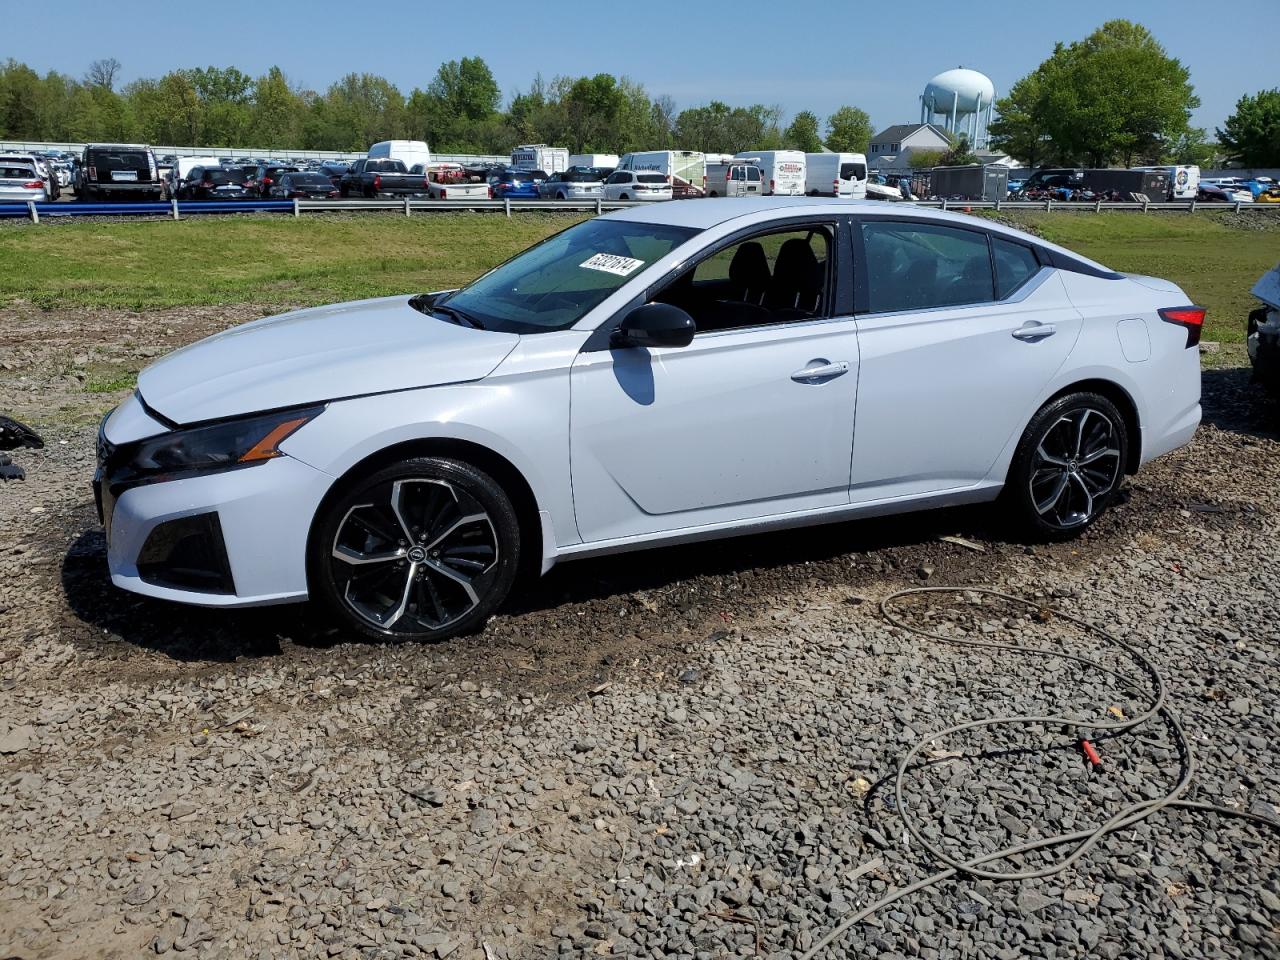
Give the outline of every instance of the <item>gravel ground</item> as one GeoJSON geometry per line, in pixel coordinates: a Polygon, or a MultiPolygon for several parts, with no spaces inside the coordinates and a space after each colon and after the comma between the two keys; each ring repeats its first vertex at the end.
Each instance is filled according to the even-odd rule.
{"type": "MultiPolygon", "coordinates": [[[[50,446],[18,456],[29,478],[0,492],[0,957],[547,957],[715,958],[801,955],[853,910],[938,868],[911,843],[894,805],[892,779],[899,759],[921,736],[965,719],[1001,713],[1137,714],[1146,694],[1060,658],[1002,656],[930,642],[885,624],[876,601],[904,586],[985,583],[1043,604],[1037,615],[996,603],[907,605],[906,615],[955,635],[1036,644],[1116,662],[1103,645],[1052,615],[1056,608],[1108,626],[1158,663],[1197,758],[1192,798],[1278,818],[1280,618],[1273,572],[1279,563],[1280,409],[1250,386],[1239,353],[1225,347],[1205,373],[1206,423],[1192,446],[1145,470],[1097,529],[1079,543],[1030,548],[1003,541],[990,510],[947,511],[568,564],[518,595],[482,634],[434,646],[349,643],[304,608],[218,614],[143,600],[110,588],[88,488],[94,419],[124,394],[86,392],[97,379],[259,311],[227,308],[154,314],[44,312],[20,308],[0,312],[0,409],[33,422],[50,446]]],[[[1171,810],[1113,836],[1062,875],[1018,884],[953,879],[897,903],[843,936],[824,957],[1280,957],[1280,841],[1244,820],[1171,810]]],[[[907,779],[907,805],[932,841],[960,857],[1097,822],[1122,805],[1167,791],[1186,762],[1167,728],[1155,721],[1130,734],[1097,738],[1104,767],[1091,771],[1064,731],[1008,728],[938,740],[907,779]]]]}

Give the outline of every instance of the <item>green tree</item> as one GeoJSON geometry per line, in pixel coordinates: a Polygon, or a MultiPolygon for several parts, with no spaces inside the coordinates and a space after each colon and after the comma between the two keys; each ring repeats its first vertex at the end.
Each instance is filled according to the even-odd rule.
{"type": "Polygon", "coordinates": [[[1157,157],[1188,130],[1190,113],[1199,103],[1187,70],[1178,59],[1170,57],[1145,27],[1125,20],[1109,20],[1083,40],[1067,45],[1058,44],[1050,57],[1021,82],[998,104],[1002,118],[993,124],[994,140],[1001,148],[1028,162],[1039,161],[1037,144],[1051,143],[1056,160],[1067,161],[1083,158],[1094,167],[1118,160],[1128,165],[1140,158],[1157,157]]]}
{"type": "Polygon", "coordinates": [[[825,144],[831,151],[840,152],[866,153],[873,133],[869,115],[858,107],[845,105],[838,108],[827,120],[828,133],[825,144]]]}
{"type": "Polygon", "coordinates": [[[1272,88],[1252,96],[1244,95],[1237,101],[1235,110],[1222,127],[1216,130],[1219,141],[1231,160],[1249,167],[1261,167],[1280,166],[1280,88],[1272,88]]]}
{"type": "Polygon", "coordinates": [[[255,81],[253,89],[253,100],[248,119],[248,135],[254,146],[277,149],[281,149],[295,146],[301,142],[304,125],[302,100],[291,88],[282,70],[277,66],[272,66],[267,73],[255,81]]]}
{"type": "Polygon", "coordinates": [[[979,159],[973,152],[967,138],[961,134],[955,141],[949,149],[942,153],[938,161],[937,166],[959,166],[975,164],[979,163],[979,159]]]}
{"type": "Polygon", "coordinates": [[[943,165],[943,158],[946,151],[934,149],[911,150],[908,160],[909,166],[913,169],[929,169],[935,166],[943,165]]]}
{"type": "Polygon", "coordinates": [[[499,110],[502,95],[487,63],[481,57],[464,57],[460,60],[447,62],[440,66],[426,93],[438,102],[445,116],[451,119],[464,118],[471,120],[487,119],[499,110]]]}
{"type": "Polygon", "coordinates": [[[990,140],[992,148],[1001,150],[1031,167],[1041,165],[1052,150],[1045,113],[1048,108],[1044,85],[1045,69],[1044,65],[1016,82],[1006,96],[996,101],[996,115],[989,127],[990,140]]]}
{"type": "Polygon", "coordinates": [[[785,131],[784,137],[788,147],[806,152],[819,152],[822,148],[822,141],[819,132],[819,119],[813,112],[805,110],[797,113],[792,122],[785,131]]]}

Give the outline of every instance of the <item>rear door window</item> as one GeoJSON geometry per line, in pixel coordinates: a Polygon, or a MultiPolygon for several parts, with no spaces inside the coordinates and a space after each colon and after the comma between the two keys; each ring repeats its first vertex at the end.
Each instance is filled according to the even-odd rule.
{"type": "Polygon", "coordinates": [[[918,310],[990,302],[994,297],[994,281],[987,235],[980,232],[930,224],[893,221],[864,221],[860,224],[865,252],[864,268],[860,273],[865,278],[867,309],[873,313],[918,310]]]}
{"type": "Polygon", "coordinates": [[[1003,299],[1011,295],[1039,271],[1040,266],[1039,261],[1034,251],[1020,244],[992,236],[991,241],[996,283],[996,299],[1003,299]]]}

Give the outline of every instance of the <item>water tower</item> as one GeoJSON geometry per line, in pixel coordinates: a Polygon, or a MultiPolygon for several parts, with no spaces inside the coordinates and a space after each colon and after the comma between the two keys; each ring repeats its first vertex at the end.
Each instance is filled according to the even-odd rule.
{"type": "Polygon", "coordinates": [[[988,77],[977,71],[957,67],[939,74],[929,81],[921,97],[921,123],[935,123],[938,116],[942,119],[941,126],[955,135],[966,135],[972,149],[986,148],[995,94],[994,85],[988,77]]]}

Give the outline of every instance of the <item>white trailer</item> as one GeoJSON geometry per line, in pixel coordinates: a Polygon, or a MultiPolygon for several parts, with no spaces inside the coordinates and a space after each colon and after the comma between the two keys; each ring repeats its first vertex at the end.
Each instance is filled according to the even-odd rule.
{"type": "Polygon", "coordinates": [[[1189,200],[1197,197],[1201,179],[1199,165],[1159,165],[1135,167],[1131,169],[1147,171],[1168,173],[1170,183],[1168,199],[1173,200],[1185,199],[1189,200]]]}
{"type": "Polygon", "coordinates": [[[581,167],[597,169],[616,169],[620,159],[618,154],[592,153],[586,154],[576,154],[568,156],[568,167],[581,167]]]}
{"type": "Polygon", "coordinates": [[[866,195],[868,169],[865,155],[858,153],[821,152],[805,154],[806,168],[805,177],[806,193],[811,196],[832,196],[841,198],[864,199],[866,195]]]}
{"type": "Polygon", "coordinates": [[[511,163],[516,170],[541,170],[548,174],[566,171],[570,167],[568,148],[554,147],[545,144],[532,144],[528,145],[518,145],[511,153],[511,163]]]}
{"type": "Polygon", "coordinates": [[[404,140],[390,140],[376,143],[370,146],[367,155],[369,159],[390,159],[401,160],[407,169],[420,164],[424,169],[431,165],[431,154],[427,143],[422,141],[404,140]]]}
{"type": "Polygon", "coordinates": [[[617,170],[649,171],[663,174],[672,185],[674,198],[698,197],[704,195],[706,187],[706,160],[703,152],[662,150],[627,153],[621,157],[617,170]]]}
{"type": "Polygon", "coordinates": [[[806,154],[795,150],[778,150],[774,151],[740,151],[735,157],[742,159],[754,159],[763,172],[767,195],[792,196],[803,196],[806,191],[806,154]]]}

